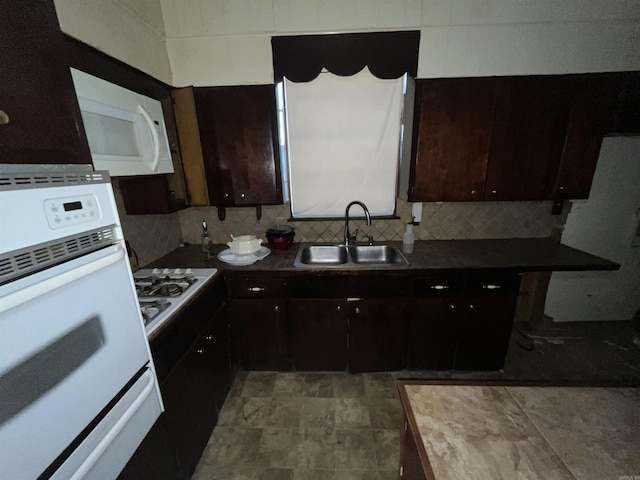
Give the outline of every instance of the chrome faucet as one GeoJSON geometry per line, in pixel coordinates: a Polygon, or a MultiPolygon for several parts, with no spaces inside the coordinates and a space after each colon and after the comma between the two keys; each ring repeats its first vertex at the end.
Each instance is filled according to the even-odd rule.
{"type": "Polygon", "coordinates": [[[356,234],[352,235],[349,231],[349,208],[355,204],[360,205],[363,209],[365,214],[366,220],[366,225],[371,225],[371,219],[370,214],[365,204],[359,201],[351,201],[347,206],[345,212],[344,240],[344,244],[348,246],[356,244],[356,234]]]}

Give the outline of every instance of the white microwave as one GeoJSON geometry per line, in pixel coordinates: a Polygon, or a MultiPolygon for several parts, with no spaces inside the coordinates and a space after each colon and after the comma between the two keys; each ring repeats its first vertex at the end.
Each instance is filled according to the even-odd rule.
{"type": "Polygon", "coordinates": [[[160,101],[150,98],[81,71],[70,68],[95,170],[108,170],[111,176],[122,176],[170,173],[174,171],[162,109],[160,101]]]}

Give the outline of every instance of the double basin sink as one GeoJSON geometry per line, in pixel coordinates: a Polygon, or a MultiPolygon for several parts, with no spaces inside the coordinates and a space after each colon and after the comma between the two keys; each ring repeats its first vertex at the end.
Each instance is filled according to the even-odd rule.
{"type": "Polygon", "coordinates": [[[358,267],[397,266],[405,266],[409,264],[395,246],[389,245],[358,245],[354,246],[338,245],[308,245],[302,244],[299,248],[294,263],[295,267],[349,268],[358,267]]]}

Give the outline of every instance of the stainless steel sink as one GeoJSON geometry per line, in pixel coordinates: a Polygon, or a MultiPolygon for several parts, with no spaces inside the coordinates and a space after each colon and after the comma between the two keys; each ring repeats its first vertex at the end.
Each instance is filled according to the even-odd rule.
{"type": "Polygon", "coordinates": [[[348,262],[348,254],[346,246],[308,246],[306,247],[301,247],[296,258],[299,263],[306,265],[340,265],[348,262]]]}
{"type": "Polygon", "coordinates": [[[294,267],[321,268],[347,268],[393,266],[405,266],[409,263],[394,245],[362,245],[358,246],[302,244],[299,248],[294,263],[294,267]]]}
{"type": "Polygon", "coordinates": [[[364,245],[360,246],[350,247],[349,251],[350,251],[352,261],[357,264],[380,265],[390,265],[394,264],[407,265],[408,263],[395,247],[386,245],[364,245]]]}

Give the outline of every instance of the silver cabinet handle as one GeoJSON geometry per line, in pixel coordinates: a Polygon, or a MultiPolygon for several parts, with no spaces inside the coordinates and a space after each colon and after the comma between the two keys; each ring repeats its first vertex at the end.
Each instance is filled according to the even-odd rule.
{"type": "Polygon", "coordinates": [[[450,288],[448,285],[434,285],[429,287],[432,289],[437,290],[442,290],[450,288]]]}
{"type": "Polygon", "coordinates": [[[249,286],[248,291],[255,292],[262,292],[266,289],[263,287],[250,287],[249,286]]]}
{"type": "Polygon", "coordinates": [[[502,286],[501,285],[493,284],[486,284],[481,286],[484,289],[493,290],[502,288],[502,286]]]}
{"type": "Polygon", "coordinates": [[[1,110],[0,111],[0,125],[6,125],[10,123],[10,119],[8,114],[5,111],[1,110]]]}

